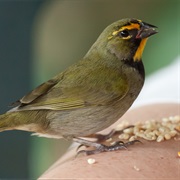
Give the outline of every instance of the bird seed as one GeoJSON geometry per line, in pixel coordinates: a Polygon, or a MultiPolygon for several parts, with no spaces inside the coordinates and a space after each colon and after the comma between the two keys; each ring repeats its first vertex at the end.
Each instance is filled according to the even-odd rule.
{"type": "Polygon", "coordinates": [[[161,142],[165,140],[170,140],[171,138],[175,138],[175,136],[180,135],[180,116],[178,115],[174,116],[172,116],[163,118],[159,121],[154,120],[154,119],[147,121],[144,123],[138,123],[134,126],[126,129],[127,126],[129,126],[129,123],[124,121],[117,126],[117,129],[120,130],[124,129],[122,134],[119,135],[119,139],[123,140],[127,140],[131,141],[140,138],[142,138],[146,140],[153,141],[161,142]]]}
{"type": "Polygon", "coordinates": [[[93,164],[97,161],[95,159],[91,158],[90,158],[87,160],[88,164],[93,164]]]}

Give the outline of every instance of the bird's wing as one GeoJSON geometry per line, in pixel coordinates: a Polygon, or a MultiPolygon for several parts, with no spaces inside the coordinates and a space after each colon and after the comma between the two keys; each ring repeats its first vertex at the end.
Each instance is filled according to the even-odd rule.
{"type": "Polygon", "coordinates": [[[58,76],[42,84],[29,93],[19,100],[19,106],[13,109],[16,110],[36,110],[40,109],[59,110],[65,110],[77,108],[81,108],[87,106],[95,106],[106,105],[114,101],[114,100],[118,100],[124,97],[127,93],[129,89],[128,82],[127,84],[126,78],[120,76],[118,77],[114,77],[113,72],[104,74],[97,71],[93,81],[92,73],[87,75],[78,74],[73,74],[73,76],[69,75],[64,75],[58,76]],[[86,75],[85,76],[83,82],[82,80],[82,76],[86,75]]]}
{"type": "Polygon", "coordinates": [[[53,79],[51,80],[50,80],[40,85],[29,93],[24,96],[24,97],[19,100],[21,104],[29,104],[34,101],[34,100],[47,93],[51,88],[57,84],[57,81],[53,79]]]}

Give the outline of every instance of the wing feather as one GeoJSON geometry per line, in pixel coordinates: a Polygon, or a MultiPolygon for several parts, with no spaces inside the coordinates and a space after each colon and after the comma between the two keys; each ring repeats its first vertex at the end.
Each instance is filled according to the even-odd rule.
{"type": "Polygon", "coordinates": [[[101,69],[95,68],[86,70],[85,68],[83,72],[77,68],[73,68],[73,73],[71,69],[65,71],[52,79],[42,84],[29,93],[19,100],[20,105],[13,109],[17,111],[26,110],[50,109],[51,110],[68,110],[76,108],[82,108],[86,106],[96,106],[107,105],[113,102],[113,101],[122,99],[126,95],[129,90],[129,88],[126,77],[122,75],[121,71],[112,69],[108,67],[101,69]]]}

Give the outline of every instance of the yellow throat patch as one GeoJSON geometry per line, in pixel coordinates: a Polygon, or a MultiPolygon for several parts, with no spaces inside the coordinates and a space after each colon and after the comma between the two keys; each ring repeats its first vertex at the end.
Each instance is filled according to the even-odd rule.
{"type": "Polygon", "coordinates": [[[135,61],[140,61],[142,57],[143,51],[145,47],[147,40],[147,38],[143,38],[145,39],[142,39],[138,48],[133,58],[134,61],[137,62],[135,61]]]}

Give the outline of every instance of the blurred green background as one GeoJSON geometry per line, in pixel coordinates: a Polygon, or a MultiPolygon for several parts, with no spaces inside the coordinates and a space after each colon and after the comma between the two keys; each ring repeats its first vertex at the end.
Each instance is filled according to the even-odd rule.
{"type": "MultiPolygon", "coordinates": [[[[116,20],[128,17],[133,17],[158,26],[159,32],[157,35],[150,38],[144,53],[143,58],[147,75],[170,63],[179,55],[180,27],[180,4],[179,0],[153,0],[149,1],[139,0],[88,0],[8,0],[0,0],[0,101],[0,114],[9,109],[8,105],[20,98],[26,93],[39,84],[47,80],[84,56],[92,44],[105,27],[116,20]]],[[[68,147],[70,143],[63,140],[52,140],[30,136],[30,133],[20,131],[0,132],[0,179],[15,178],[22,178],[35,179],[41,174],[58,158],[63,154],[68,147]]]]}

